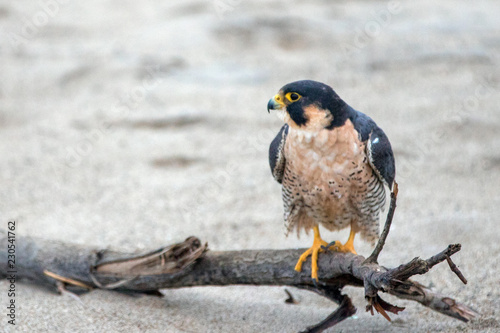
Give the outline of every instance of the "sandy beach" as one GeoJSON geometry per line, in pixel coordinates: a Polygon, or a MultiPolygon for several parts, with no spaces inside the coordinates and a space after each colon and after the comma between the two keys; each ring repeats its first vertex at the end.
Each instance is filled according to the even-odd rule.
{"type": "MultiPolygon", "coordinates": [[[[308,78],[327,83],[351,106],[371,116],[390,138],[395,154],[399,190],[398,206],[389,238],[379,263],[390,268],[418,256],[426,258],[439,252],[451,243],[462,243],[462,250],[453,259],[470,282],[464,286],[444,263],[416,280],[477,310],[482,318],[466,324],[413,303],[386,296],[388,301],[407,308],[390,322],[366,312],[362,289],[346,288],[359,312],[327,332],[500,332],[500,112],[498,108],[500,84],[500,3],[495,1],[421,1],[414,3],[387,1],[283,1],[195,0],[161,3],[154,1],[91,1],[44,0],[34,2],[22,1],[0,2],[0,185],[0,228],[5,229],[9,220],[17,221],[16,234],[129,251],[157,248],[195,235],[208,243],[211,250],[281,249],[311,246],[312,235],[284,235],[281,189],[271,176],[268,163],[268,145],[283,123],[265,110],[267,101],[287,82],[308,78]]],[[[286,305],[284,287],[206,287],[164,290],[165,298],[138,297],[100,290],[83,295],[79,301],[20,280],[16,283],[17,325],[9,325],[2,309],[0,327],[5,332],[297,332],[324,319],[336,305],[308,291],[291,290],[300,304],[286,305]]],[[[0,281],[0,308],[7,306],[8,281],[0,281]]],[[[355,245],[358,253],[368,256],[372,247],[357,238],[355,245]]],[[[347,239],[348,229],[339,233],[323,232],[325,240],[347,239]]]]}

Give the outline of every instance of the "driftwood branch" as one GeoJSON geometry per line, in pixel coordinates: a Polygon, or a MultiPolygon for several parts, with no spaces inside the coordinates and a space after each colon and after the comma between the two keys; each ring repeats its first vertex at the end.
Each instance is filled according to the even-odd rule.
{"type": "MultiPolygon", "coordinates": [[[[299,273],[293,270],[296,260],[304,250],[253,250],[220,252],[206,251],[206,246],[193,236],[183,242],[144,254],[133,254],[94,249],[88,247],[16,235],[16,278],[23,278],[61,290],[61,282],[70,292],[86,291],[90,288],[99,288],[138,292],[157,295],[159,289],[214,285],[220,286],[237,284],[252,285],[277,285],[290,286],[313,291],[339,304],[339,308],[321,323],[308,329],[307,332],[319,332],[349,317],[356,311],[348,296],[341,294],[341,288],[347,285],[364,287],[368,303],[368,310],[375,310],[388,318],[387,312],[396,313],[403,310],[382,300],[377,292],[386,292],[403,299],[412,300],[441,313],[467,322],[477,316],[476,312],[448,297],[442,296],[408,278],[414,275],[424,274],[435,265],[446,260],[461,249],[459,244],[451,245],[440,253],[426,260],[416,258],[407,263],[392,269],[387,269],[373,262],[366,262],[364,257],[350,253],[341,253],[330,251],[321,254],[319,258],[319,284],[315,286],[310,277],[310,265],[304,265],[303,271],[299,273]]],[[[0,275],[7,276],[7,252],[1,251],[0,256],[0,275]]],[[[7,248],[8,239],[5,232],[0,231],[0,247],[7,248]]]]}

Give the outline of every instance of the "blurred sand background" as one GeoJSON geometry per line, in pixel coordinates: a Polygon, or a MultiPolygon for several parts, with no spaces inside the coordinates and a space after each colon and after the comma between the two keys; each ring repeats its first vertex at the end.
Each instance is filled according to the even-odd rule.
{"type": "MultiPolygon", "coordinates": [[[[146,1],[0,1],[0,220],[4,229],[11,218],[18,221],[17,233],[123,250],[154,248],[197,235],[214,250],[309,247],[313,235],[284,238],[280,187],[270,174],[267,158],[268,145],[282,123],[266,111],[267,102],[285,82],[308,78],[328,83],[353,107],[370,115],[387,132],[395,151],[400,189],[395,220],[380,262],[390,267],[420,256],[427,258],[457,241],[464,249],[453,258],[470,282],[465,287],[444,264],[417,280],[477,309],[483,317],[470,325],[435,313],[417,304],[385,297],[406,309],[391,322],[364,312],[363,291],[347,288],[359,310],[356,316],[332,328],[330,332],[498,332],[500,328],[500,116],[499,105],[500,1],[427,1],[394,3],[385,1],[283,1],[197,0],[170,2],[146,1]]],[[[292,290],[300,305],[286,305],[284,287],[214,287],[165,290],[165,298],[133,297],[108,291],[94,291],[81,297],[81,302],[23,282],[17,282],[18,324],[14,331],[3,314],[0,326],[9,332],[296,332],[323,319],[334,310],[334,304],[309,292],[292,290]]],[[[7,304],[7,281],[0,281],[1,309],[7,304]]],[[[348,230],[339,234],[323,232],[325,240],[347,239],[348,230]]],[[[368,256],[371,248],[357,239],[357,252],[368,256]]]]}

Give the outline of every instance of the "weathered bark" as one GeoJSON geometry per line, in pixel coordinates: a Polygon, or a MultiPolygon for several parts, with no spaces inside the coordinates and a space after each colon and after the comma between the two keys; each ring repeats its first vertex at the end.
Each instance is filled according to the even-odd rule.
{"type": "MultiPolygon", "coordinates": [[[[405,299],[416,301],[434,310],[464,321],[474,318],[478,313],[448,297],[437,295],[427,288],[407,279],[416,274],[424,274],[435,265],[445,260],[461,249],[459,244],[449,246],[446,250],[426,260],[416,258],[408,263],[393,269],[386,269],[373,262],[366,262],[364,257],[358,255],[328,251],[319,256],[319,283],[315,286],[311,279],[310,265],[305,264],[302,272],[296,272],[292,269],[303,250],[253,250],[218,252],[206,251],[206,247],[196,237],[190,237],[184,242],[142,255],[121,253],[59,242],[16,235],[16,278],[24,278],[49,286],[56,286],[62,282],[71,290],[80,289],[77,285],[126,291],[153,293],[159,289],[214,285],[220,286],[237,284],[254,285],[284,285],[311,290],[340,304],[339,308],[323,322],[311,328],[308,332],[319,332],[352,315],[355,309],[347,296],[339,293],[344,285],[364,287],[370,311],[374,308],[388,319],[386,311],[396,313],[402,310],[383,301],[377,293],[383,291],[405,299]]],[[[0,275],[7,275],[7,252],[0,251],[0,275]]],[[[6,249],[8,240],[5,232],[0,232],[0,248],[6,249]]]]}

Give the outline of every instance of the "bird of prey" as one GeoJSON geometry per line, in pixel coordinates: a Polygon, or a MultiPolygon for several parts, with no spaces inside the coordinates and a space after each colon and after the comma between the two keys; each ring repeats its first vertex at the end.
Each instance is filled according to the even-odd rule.
{"type": "Polygon", "coordinates": [[[309,231],[312,227],[314,234],[313,246],[302,254],[295,267],[295,271],[301,271],[303,262],[312,254],[311,276],[316,282],[318,278],[317,254],[326,248],[338,251],[356,253],[353,245],[355,234],[360,233],[362,239],[369,241],[373,244],[379,238],[379,214],[384,209],[386,197],[385,187],[392,189],[395,176],[395,162],[390,142],[385,134],[370,117],[354,109],[341,99],[329,85],[310,80],[303,80],[290,83],[282,87],[279,91],[268,103],[268,110],[276,110],[285,123],[271,144],[269,151],[269,161],[273,177],[282,185],[282,196],[284,204],[284,218],[288,233],[295,228],[298,234],[302,229],[309,231]],[[345,245],[337,241],[329,244],[320,238],[319,225],[333,231],[350,227],[350,235],[345,245]]]}

